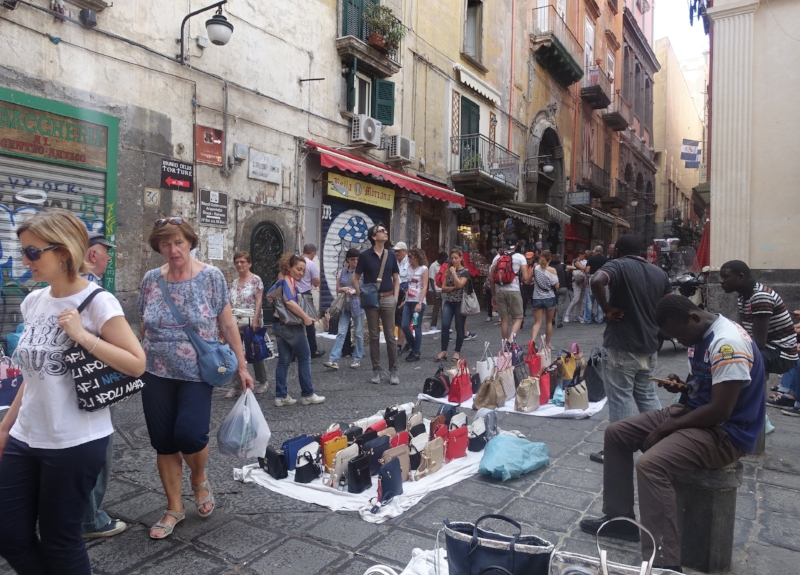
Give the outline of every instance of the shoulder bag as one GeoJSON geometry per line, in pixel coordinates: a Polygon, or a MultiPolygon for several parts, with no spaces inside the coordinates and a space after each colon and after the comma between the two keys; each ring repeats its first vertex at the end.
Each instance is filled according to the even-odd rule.
{"type": "Polygon", "coordinates": [[[364,284],[360,287],[361,301],[361,307],[365,309],[372,309],[380,307],[379,291],[385,266],[388,256],[388,251],[384,246],[384,252],[382,256],[380,270],[377,277],[376,283],[364,284]]]}
{"type": "Polygon", "coordinates": [[[308,445],[311,439],[309,435],[304,434],[285,441],[284,442],[281,447],[281,451],[283,452],[287,462],[289,470],[294,470],[296,465],[296,457],[300,449],[308,445]]]}
{"type": "Polygon", "coordinates": [[[464,287],[463,295],[460,306],[460,313],[463,315],[475,315],[481,312],[479,301],[470,277],[464,287]]]}
{"type": "Polygon", "coordinates": [[[402,481],[407,481],[409,478],[409,474],[411,469],[410,464],[410,453],[409,446],[405,444],[393,447],[385,452],[384,453],[381,459],[381,464],[384,465],[395,459],[399,459],[402,473],[402,481]]]}
{"type": "MultiPolygon", "coordinates": [[[[76,388],[79,409],[90,412],[99,410],[126,400],[142,389],[145,384],[141,378],[126,375],[107,365],[77,343],[76,343],[64,353],[64,360],[70,369],[76,388]]],[[[80,305],[77,309],[79,314],[85,309],[98,293],[107,291],[99,287],[89,295],[80,305]]]]}
{"type": "Polygon", "coordinates": [[[469,441],[468,434],[469,429],[465,426],[450,430],[445,439],[445,461],[449,463],[451,461],[458,458],[465,457],[469,441]]]}
{"type": "Polygon", "coordinates": [[[169,292],[159,269],[157,269],[157,280],[165,300],[176,320],[183,328],[197,352],[200,377],[211,386],[219,386],[223,385],[232,379],[238,368],[238,359],[228,343],[223,344],[216,338],[212,341],[206,341],[188,324],[176,306],[169,292]]]}
{"type": "Polygon", "coordinates": [[[284,295],[283,288],[278,288],[270,291],[267,296],[267,300],[273,305],[274,311],[274,315],[278,320],[281,325],[289,326],[304,325],[303,320],[288,309],[284,295]]]}
{"type": "Polygon", "coordinates": [[[423,449],[421,455],[421,461],[418,472],[413,479],[416,481],[441,469],[444,457],[444,443],[442,437],[437,437],[427,443],[423,449]]]}
{"type": "Polygon", "coordinates": [[[425,380],[422,393],[435,398],[441,398],[446,396],[449,394],[450,382],[450,377],[445,374],[444,366],[440,366],[435,375],[425,380]]]}
{"type": "Polygon", "coordinates": [[[370,461],[370,471],[372,475],[377,474],[380,466],[380,459],[383,455],[383,453],[389,449],[391,444],[389,436],[380,436],[364,444],[362,453],[369,455],[370,461]]]}
{"type": "Polygon", "coordinates": [[[502,382],[500,378],[496,366],[484,381],[473,399],[473,409],[478,409],[482,408],[495,409],[504,405],[506,398],[502,382]]]}
{"type": "Polygon", "coordinates": [[[357,445],[353,444],[337,453],[334,459],[333,469],[326,483],[330,487],[343,490],[347,480],[348,462],[359,455],[359,450],[357,445]]]}
{"type": "Polygon", "coordinates": [[[372,514],[377,514],[381,506],[388,504],[394,497],[403,494],[402,477],[402,471],[399,459],[393,459],[381,466],[378,475],[377,497],[373,500],[375,503],[371,509],[372,514]]]}
{"type": "MultiPolygon", "coordinates": [[[[297,455],[297,459],[294,482],[306,484],[321,476],[321,468],[318,462],[318,452],[315,453],[311,450],[304,449],[297,455]]],[[[318,444],[311,444],[316,446],[318,449],[318,444]]],[[[310,445],[306,447],[312,447],[310,445]]]]}
{"type": "Polygon", "coordinates": [[[267,445],[264,458],[258,457],[259,466],[272,477],[277,480],[286,478],[288,475],[288,465],[284,452],[276,449],[271,445],[267,445]]]}
{"type": "Polygon", "coordinates": [[[347,466],[347,484],[349,493],[361,493],[372,486],[370,467],[370,455],[366,452],[349,460],[347,466]]]}
{"type": "Polygon", "coordinates": [[[481,383],[489,376],[495,364],[495,359],[491,354],[489,350],[489,342],[485,342],[484,352],[482,358],[476,363],[477,372],[481,383]]]}
{"type": "Polygon", "coordinates": [[[528,365],[529,373],[532,376],[538,376],[542,371],[541,356],[539,356],[536,350],[534,341],[529,339],[528,346],[528,352],[524,362],[528,365]]]}
{"type": "Polygon", "coordinates": [[[515,411],[526,413],[532,412],[536,410],[540,407],[540,400],[539,377],[533,377],[525,378],[517,388],[515,398],[515,411]]]}
{"type": "Polygon", "coordinates": [[[472,398],[473,394],[472,390],[472,386],[467,365],[467,361],[462,359],[458,364],[458,374],[452,379],[448,394],[448,401],[458,403],[462,403],[472,398]]]}
{"type": "Polygon", "coordinates": [[[325,468],[330,472],[333,468],[336,454],[340,451],[348,447],[348,441],[346,437],[341,435],[323,443],[323,453],[325,468]]]}
{"type": "Polygon", "coordinates": [[[485,421],[484,417],[476,417],[468,429],[468,450],[471,452],[479,452],[483,450],[488,440],[486,430],[485,421]]]}
{"type": "Polygon", "coordinates": [[[584,381],[587,387],[588,395],[589,402],[597,402],[602,400],[606,395],[603,378],[601,360],[602,362],[602,353],[600,348],[593,348],[590,353],[589,358],[584,373],[584,381]]]}

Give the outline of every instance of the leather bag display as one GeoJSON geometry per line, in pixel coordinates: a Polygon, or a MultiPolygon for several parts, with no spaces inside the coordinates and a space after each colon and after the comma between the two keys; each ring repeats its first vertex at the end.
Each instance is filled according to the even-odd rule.
{"type": "Polygon", "coordinates": [[[531,376],[527,363],[523,362],[514,367],[513,371],[515,386],[515,388],[519,386],[521,382],[531,376]]]}
{"type": "Polygon", "coordinates": [[[425,427],[424,423],[420,423],[415,425],[409,429],[409,433],[412,437],[416,437],[422,435],[427,436],[427,430],[425,427]]]}
{"type": "Polygon", "coordinates": [[[390,444],[392,448],[397,447],[401,445],[408,445],[410,440],[410,436],[409,432],[404,430],[398,433],[390,438],[390,444]]]}
{"type": "Polygon", "coordinates": [[[442,437],[438,437],[428,442],[423,449],[421,453],[421,460],[418,473],[415,475],[414,480],[418,480],[437,471],[442,467],[444,459],[444,443],[442,437]]]}
{"type": "MultiPolygon", "coordinates": [[[[409,431],[416,426],[423,423],[423,417],[421,412],[414,412],[408,419],[407,423],[407,427],[409,431]]],[[[416,435],[415,433],[411,435],[416,435]]]]}
{"type": "Polygon", "coordinates": [[[486,436],[485,417],[477,417],[468,428],[468,451],[473,452],[479,452],[483,450],[488,440],[486,436]]]}
{"type": "Polygon", "coordinates": [[[579,382],[564,388],[565,394],[565,409],[569,410],[574,409],[586,410],[589,406],[588,393],[585,382],[579,382]]]}
{"type": "Polygon", "coordinates": [[[451,417],[450,421],[448,426],[449,430],[457,429],[466,425],[468,420],[466,413],[457,413],[451,417]]]}
{"type": "Polygon", "coordinates": [[[458,403],[462,403],[473,397],[472,386],[470,379],[467,361],[462,359],[458,364],[458,374],[452,379],[448,395],[448,401],[458,403]]]}
{"type": "Polygon", "coordinates": [[[442,413],[436,416],[430,420],[429,425],[429,439],[433,439],[435,431],[438,427],[443,425],[446,426],[446,415],[442,413]]]}
{"type": "Polygon", "coordinates": [[[540,400],[539,377],[529,377],[522,381],[517,388],[515,398],[515,411],[529,413],[537,410],[540,406],[540,400]]]}
{"type": "Polygon", "coordinates": [[[588,399],[591,402],[597,402],[606,397],[604,382],[602,371],[602,353],[600,348],[593,348],[590,353],[584,373],[584,381],[587,387],[588,399]]]}
{"type": "Polygon", "coordinates": [[[373,431],[379,432],[387,429],[387,424],[386,420],[382,419],[374,423],[367,428],[366,432],[373,431]]]}
{"type": "Polygon", "coordinates": [[[366,431],[361,435],[356,438],[355,442],[359,447],[363,454],[366,443],[367,443],[377,438],[378,436],[376,431],[366,431]]]}
{"type": "Polygon", "coordinates": [[[502,515],[489,514],[481,517],[474,523],[444,521],[444,527],[449,573],[456,575],[478,575],[486,571],[491,567],[499,567],[514,575],[548,575],[551,554],[555,548],[550,542],[533,535],[523,535],[521,525],[514,520],[502,515]],[[488,519],[494,519],[506,522],[514,526],[518,532],[514,535],[507,535],[480,528],[479,524],[488,519]]]}
{"type": "Polygon", "coordinates": [[[383,455],[384,452],[390,448],[390,438],[386,436],[382,436],[365,443],[362,453],[370,456],[370,470],[373,475],[377,474],[380,466],[380,459],[383,455]]]}
{"type": "Polygon", "coordinates": [[[354,443],[357,437],[363,434],[363,428],[355,426],[351,426],[346,430],[343,435],[347,438],[350,444],[354,443]]]}
{"type": "Polygon", "coordinates": [[[305,434],[287,440],[282,444],[281,449],[285,456],[290,470],[294,470],[296,465],[296,460],[297,454],[301,448],[306,446],[312,440],[311,436],[305,434]]]}
{"type": "Polygon", "coordinates": [[[451,430],[447,435],[445,441],[445,462],[449,463],[451,461],[458,458],[465,457],[469,441],[468,434],[468,428],[464,426],[451,430]]]}
{"type": "Polygon", "coordinates": [[[395,429],[392,427],[387,427],[387,428],[378,432],[378,437],[381,437],[386,436],[390,438],[394,437],[397,433],[395,429]]]}
{"type": "Polygon", "coordinates": [[[306,484],[309,483],[320,476],[322,472],[319,463],[319,444],[314,442],[302,448],[298,454],[297,457],[294,482],[306,484]]]}
{"type": "Polygon", "coordinates": [[[476,367],[477,374],[479,377],[481,383],[491,374],[492,370],[495,366],[495,359],[491,354],[489,350],[489,342],[485,342],[483,357],[477,362],[476,367]]]}
{"type": "Polygon", "coordinates": [[[388,251],[385,247],[381,259],[381,264],[377,278],[376,283],[364,284],[360,286],[361,307],[364,309],[372,309],[379,308],[380,304],[379,292],[385,266],[388,256],[388,251]]]}
{"type": "Polygon", "coordinates": [[[354,444],[336,453],[333,466],[333,470],[329,477],[327,484],[331,487],[343,490],[347,480],[347,476],[348,464],[350,460],[359,455],[358,446],[354,444]]]}
{"type": "Polygon", "coordinates": [[[324,443],[323,450],[323,459],[326,470],[330,471],[333,467],[336,454],[348,446],[348,441],[346,437],[340,435],[324,443]]]}
{"type": "Polygon", "coordinates": [[[283,452],[274,448],[272,445],[268,445],[264,457],[258,459],[259,466],[272,477],[277,480],[286,478],[288,475],[288,464],[285,456],[283,452]]]}
{"type": "Polygon", "coordinates": [[[495,409],[504,405],[506,398],[502,382],[497,372],[497,368],[494,368],[489,378],[484,381],[473,399],[473,409],[478,409],[482,408],[495,409]]]}
{"type": "MultiPolygon", "coordinates": [[[[400,460],[395,458],[380,467],[378,475],[377,502],[383,504],[388,503],[395,497],[403,494],[402,477],[402,472],[400,460]]],[[[373,507],[371,511],[377,514],[377,508],[373,507]]]]}
{"type": "Polygon", "coordinates": [[[396,407],[391,408],[387,408],[384,414],[384,419],[386,422],[388,427],[393,427],[398,433],[407,429],[407,414],[405,409],[399,409],[396,407]]]}
{"type": "Polygon", "coordinates": [[[516,388],[515,384],[514,371],[513,366],[498,372],[498,376],[502,384],[504,396],[506,400],[509,398],[514,397],[516,388]]]}
{"type": "Polygon", "coordinates": [[[528,352],[525,361],[528,366],[529,372],[531,376],[538,376],[543,371],[542,368],[541,359],[536,350],[534,341],[530,340],[528,343],[528,352]]]}
{"type": "Polygon", "coordinates": [[[441,398],[447,396],[449,392],[450,382],[450,377],[445,374],[444,366],[440,366],[435,375],[432,377],[426,379],[423,386],[423,393],[435,398],[441,398]]]}
{"type": "Polygon", "coordinates": [[[383,456],[381,459],[381,464],[384,465],[395,459],[399,459],[402,476],[402,481],[407,481],[411,470],[409,445],[404,444],[397,447],[394,447],[384,452],[383,456]]]}
{"type": "Polygon", "coordinates": [[[370,454],[364,453],[349,460],[347,471],[347,485],[349,493],[361,493],[372,486],[370,466],[370,454]]]}

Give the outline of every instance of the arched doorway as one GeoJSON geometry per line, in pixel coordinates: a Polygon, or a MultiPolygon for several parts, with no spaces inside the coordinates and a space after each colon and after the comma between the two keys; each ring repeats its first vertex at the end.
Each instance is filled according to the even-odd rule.
{"type": "MultiPolygon", "coordinates": [[[[264,292],[265,297],[267,291],[277,280],[279,270],[278,265],[279,260],[283,254],[285,244],[283,235],[279,227],[272,222],[266,221],[258,224],[253,231],[250,244],[250,252],[253,263],[251,271],[262,279],[265,287],[264,292]]],[[[264,317],[269,318],[272,313],[272,309],[264,298],[263,303],[264,317]]]]}
{"type": "Polygon", "coordinates": [[[564,209],[564,175],[563,150],[561,140],[555,120],[556,108],[555,104],[551,104],[544,110],[537,113],[532,122],[529,133],[525,166],[526,194],[525,201],[533,203],[549,204],[559,209],[564,209]],[[538,167],[544,163],[544,158],[535,159],[541,156],[548,156],[555,169],[549,174],[544,174],[538,167]]]}

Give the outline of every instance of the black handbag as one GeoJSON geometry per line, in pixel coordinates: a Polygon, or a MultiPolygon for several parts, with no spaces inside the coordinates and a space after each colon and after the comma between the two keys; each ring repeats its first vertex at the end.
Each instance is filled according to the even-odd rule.
{"type": "Polygon", "coordinates": [[[519,523],[502,515],[489,514],[481,517],[474,523],[444,521],[444,526],[449,572],[454,575],[478,575],[488,570],[489,567],[505,569],[513,575],[548,575],[550,556],[554,549],[554,545],[534,535],[522,535],[522,529],[519,523]],[[516,527],[519,532],[515,535],[511,536],[479,528],[478,524],[487,519],[495,519],[507,522],[516,527]]]}
{"type": "Polygon", "coordinates": [[[272,477],[279,480],[288,477],[288,464],[283,451],[277,450],[271,445],[268,444],[264,458],[258,458],[259,466],[272,477]]]}
{"type": "Polygon", "coordinates": [[[380,467],[378,474],[377,503],[370,509],[373,514],[377,513],[381,505],[389,502],[395,497],[403,494],[402,477],[402,472],[399,458],[395,458],[380,467]]]}
{"type": "Polygon", "coordinates": [[[343,434],[348,440],[348,444],[351,444],[355,442],[357,438],[363,434],[363,429],[357,426],[353,426],[346,429],[343,434]]]}
{"type": "Polygon", "coordinates": [[[530,377],[530,372],[528,364],[523,362],[514,367],[513,373],[514,377],[515,388],[519,386],[522,381],[530,377]]]}
{"type": "Polygon", "coordinates": [[[480,387],[481,383],[480,374],[476,373],[472,375],[470,379],[472,388],[473,395],[477,393],[480,387]]]}
{"type": "Polygon", "coordinates": [[[391,448],[389,436],[380,436],[364,444],[363,453],[369,455],[370,459],[370,470],[372,475],[376,475],[380,468],[380,461],[385,451],[391,448]]]}
{"type": "Polygon", "coordinates": [[[601,363],[602,359],[602,353],[600,348],[592,348],[584,373],[584,379],[587,388],[588,398],[589,402],[597,402],[606,397],[601,363]]]}
{"type": "Polygon", "coordinates": [[[367,431],[356,437],[355,442],[359,447],[360,453],[364,453],[365,449],[364,448],[366,443],[375,439],[378,437],[377,431],[371,430],[367,431]]]}
{"type": "Polygon", "coordinates": [[[393,427],[398,433],[402,431],[406,430],[407,420],[407,415],[404,409],[391,408],[387,408],[384,415],[384,419],[387,423],[387,427],[393,427]]]}
{"type": "Polygon", "coordinates": [[[409,432],[412,437],[416,437],[421,434],[425,434],[427,431],[423,422],[412,427],[409,431],[409,432]]]}
{"type": "Polygon", "coordinates": [[[361,493],[372,486],[370,467],[370,456],[366,453],[355,457],[348,462],[347,479],[348,493],[361,493]]]}
{"type": "Polygon", "coordinates": [[[425,380],[423,388],[423,393],[432,397],[439,398],[447,396],[449,392],[450,381],[450,377],[444,373],[444,367],[440,366],[435,375],[425,380]]]}
{"type": "Polygon", "coordinates": [[[295,470],[295,482],[306,484],[321,476],[321,467],[309,452],[299,453],[297,457],[297,464],[295,470]]]}

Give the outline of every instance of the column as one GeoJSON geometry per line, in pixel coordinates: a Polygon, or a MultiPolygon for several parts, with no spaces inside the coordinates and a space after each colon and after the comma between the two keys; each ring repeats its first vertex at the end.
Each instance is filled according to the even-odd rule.
{"type": "Polygon", "coordinates": [[[751,160],[753,35],[754,12],[759,7],[759,0],[718,0],[708,12],[713,22],[713,74],[712,129],[711,214],[711,268],[716,271],[724,262],[734,259],[748,261],[750,254],[750,212],[752,164],[751,160]]]}

